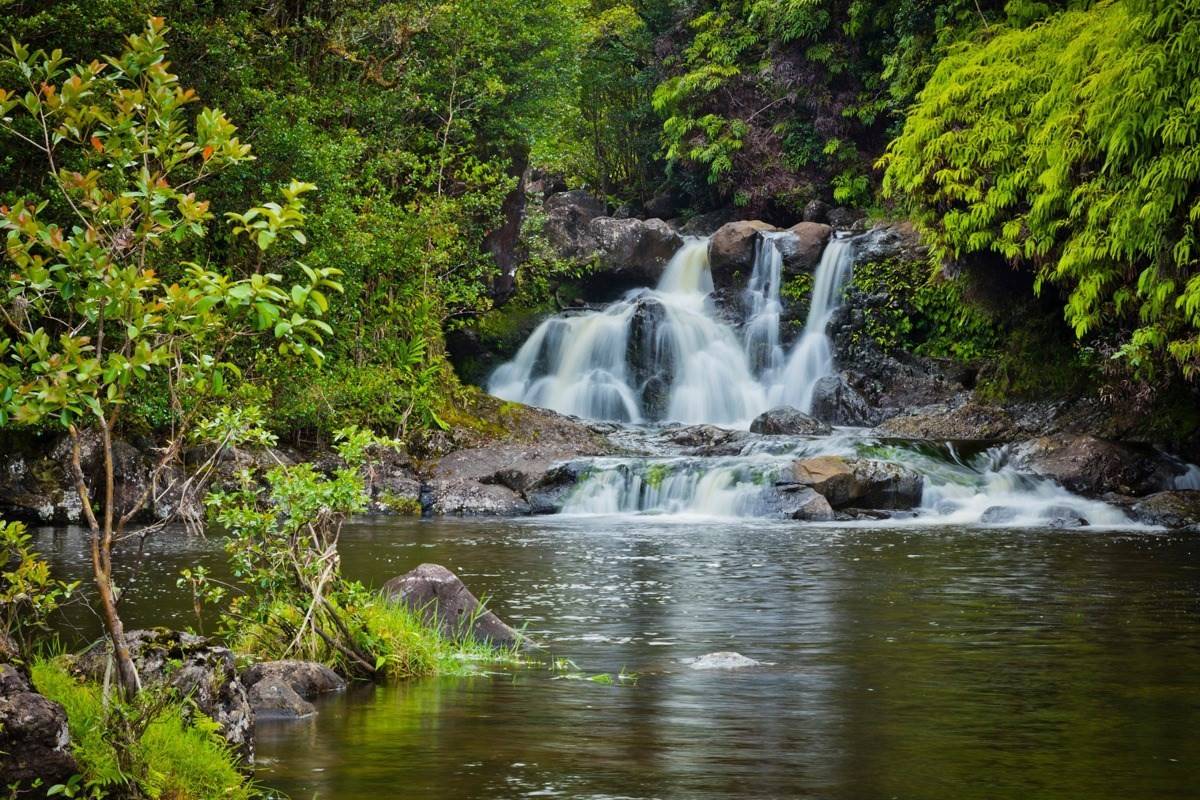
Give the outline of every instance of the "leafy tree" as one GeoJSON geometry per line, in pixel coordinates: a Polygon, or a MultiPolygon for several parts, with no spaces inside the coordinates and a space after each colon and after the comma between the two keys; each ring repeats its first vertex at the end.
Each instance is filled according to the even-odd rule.
{"type": "MultiPolygon", "coordinates": [[[[0,127],[41,154],[53,196],[21,199],[0,211],[0,228],[6,236],[4,297],[0,299],[0,424],[62,425],[72,443],[71,470],[91,537],[93,575],[122,690],[131,697],[140,684],[125,642],[112,572],[112,551],[185,441],[185,434],[208,399],[223,394],[239,369],[226,357],[235,343],[259,332],[278,339],[282,350],[321,359],[320,343],[330,327],[316,318],[327,309],[326,291],[337,291],[336,269],[295,266],[301,280],[289,287],[281,274],[256,270],[240,279],[198,263],[180,262],[173,256],[182,244],[205,235],[214,218],[208,202],[196,196],[195,187],[218,172],[251,159],[250,147],[237,139],[235,126],[217,109],[187,110],[198,99],[169,69],[163,19],[151,18],[142,34],[130,36],[120,56],[73,65],[58,52],[33,51],[14,42],[8,64],[24,79],[21,90],[0,90],[0,127]],[[144,386],[163,387],[172,416],[172,432],[146,489],[128,505],[117,505],[113,433],[134,392],[144,386]],[[80,462],[84,439],[97,436],[105,474],[93,498],[80,462]]],[[[247,236],[261,254],[282,234],[302,243],[303,195],[315,187],[294,181],[283,191],[283,203],[268,203],[231,216],[233,236],[247,236]]]]}
{"type": "Polygon", "coordinates": [[[938,67],[885,159],[887,193],[907,200],[943,260],[985,253],[1036,272],[1039,287],[1056,283],[1066,291],[1065,316],[1079,338],[1092,340],[1147,379],[1163,376],[1163,363],[1172,363],[1189,379],[1200,374],[1200,156],[1195,145],[1200,136],[1200,8],[1197,1],[1124,0],[1060,14],[1044,24],[963,43],[938,67]]]}

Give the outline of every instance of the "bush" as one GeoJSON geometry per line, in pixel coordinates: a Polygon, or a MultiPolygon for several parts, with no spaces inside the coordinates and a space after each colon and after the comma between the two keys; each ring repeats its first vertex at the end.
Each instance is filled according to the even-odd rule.
{"type": "Polygon", "coordinates": [[[101,685],[79,681],[69,673],[61,660],[36,660],[31,671],[35,688],[49,699],[62,705],[66,711],[74,754],[81,768],[81,787],[91,798],[156,797],[174,800],[250,800],[261,795],[238,767],[236,757],[219,734],[216,724],[189,704],[185,698],[155,693],[160,690],[145,690],[131,705],[110,696],[106,707],[101,685]]]}

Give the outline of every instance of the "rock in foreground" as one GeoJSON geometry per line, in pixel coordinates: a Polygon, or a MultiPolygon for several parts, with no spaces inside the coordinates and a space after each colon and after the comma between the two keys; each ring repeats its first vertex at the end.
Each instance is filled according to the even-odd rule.
{"type": "Polygon", "coordinates": [[[849,459],[836,456],[821,456],[798,461],[793,464],[793,479],[796,484],[809,487],[825,497],[833,508],[839,509],[851,506],[866,509],[910,509],[920,504],[925,480],[919,473],[900,465],[863,459],[849,459]]]}
{"type": "Polygon", "coordinates": [[[528,645],[527,639],[492,612],[484,609],[482,604],[453,572],[443,566],[435,564],[423,564],[403,575],[388,581],[381,590],[386,599],[405,604],[414,611],[423,615],[429,624],[436,624],[443,634],[454,640],[472,639],[502,648],[528,645]]]}
{"type": "Polygon", "coordinates": [[[70,751],[66,714],[60,705],[35,692],[27,675],[15,665],[3,662],[0,666],[0,785],[17,796],[41,797],[46,787],[65,782],[80,769],[70,751]],[[40,778],[43,788],[33,791],[32,784],[40,778]]]}
{"type": "Polygon", "coordinates": [[[1181,490],[1159,492],[1145,497],[1132,507],[1132,513],[1138,521],[1148,524],[1176,529],[1189,527],[1200,523],[1200,490],[1181,490]]]}

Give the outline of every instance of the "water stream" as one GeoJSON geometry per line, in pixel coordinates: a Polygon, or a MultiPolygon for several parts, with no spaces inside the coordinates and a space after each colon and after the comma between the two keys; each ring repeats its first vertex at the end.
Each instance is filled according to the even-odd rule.
{"type": "MultiPolygon", "coordinates": [[[[575,800],[739,800],[746,798],[977,800],[1183,800],[1195,797],[1200,735],[1200,542],[1194,536],[1078,530],[823,526],[771,521],[544,517],[524,520],[359,520],[343,532],[343,568],[374,587],[424,561],[448,565],[497,610],[586,675],[637,672],[637,683],[606,685],[536,667],[367,687],[320,701],[314,718],[257,726],[258,780],[299,800],[571,798],[575,800]],[[732,649],[763,664],[735,672],[692,670],[690,658],[732,649]]],[[[193,624],[188,593],[174,584],[180,568],[206,564],[218,580],[229,576],[219,542],[167,530],[148,541],[149,555],[135,570],[126,553],[117,559],[129,626],[193,624]]],[[[34,545],[53,556],[57,573],[87,579],[87,541],[78,529],[40,530],[34,545]]],[[[99,621],[80,612],[82,638],[99,634],[99,621]]]]}

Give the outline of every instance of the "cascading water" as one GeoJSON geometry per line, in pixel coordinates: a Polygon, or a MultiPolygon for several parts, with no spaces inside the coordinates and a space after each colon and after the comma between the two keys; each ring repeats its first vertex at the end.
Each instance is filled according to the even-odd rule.
{"type": "Polygon", "coordinates": [[[489,392],[499,397],[591,419],[624,422],[668,421],[744,426],[772,405],[789,404],[808,410],[815,382],[833,371],[832,349],[825,331],[850,271],[850,241],[834,238],[825,250],[814,278],[814,296],[804,334],[789,358],[785,355],[780,333],[782,256],[776,243],[780,234],[767,233],[759,237],[751,276],[743,297],[746,319],[741,335],[719,318],[709,296],[714,287],[707,257],[708,239],[689,239],[670,261],[656,289],[637,289],[602,310],[566,312],[542,322],[511,361],[497,369],[489,383],[489,392]]]}
{"type": "Polygon", "coordinates": [[[792,406],[806,412],[812,410],[813,390],[819,380],[834,373],[835,366],[831,343],[826,329],[840,304],[844,287],[852,272],[852,253],[850,240],[833,238],[825,249],[815,274],[809,312],[803,332],[792,351],[782,374],[775,397],[778,403],[792,406]]]}
{"type": "MultiPolygon", "coordinates": [[[[831,238],[815,271],[810,306],[803,333],[788,353],[781,336],[783,262],[780,233],[763,233],[757,239],[753,268],[742,298],[745,322],[739,331],[719,317],[712,301],[713,282],[707,257],[708,239],[689,238],[670,261],[656,287],[635,290],[603,309],[565,312],[542,322],[511,361],[494,372],[488,390],[499,397],[587,418],[625,423],[663,422],[704,423],[744,429],[757,414],[780,404],[811,411],[815,385],[836,369],[828,329],[853,271],[853,240],[831,238]]],[[[651,448],[655,456],[593,459],[561,508],[564,514],[658,514],[716,517],[777,517],[784,514],[779,487],[789,483],[796,460],[827,454],[906,466],[920,474],[924,491],[916,507],[897,516],[923,523],[1042,525],[1065,510],[1094,526],[1129,525],[1125,513],[1109,505],[1076,497],[1053,482],[1020,472],[1009,463],[1007,450],[996,447],[964,460],[950,447],[935,457],[916,444],[884,446],[864,435],[847,431],[819,437],[751,438],[738,453],[720,456],[679,455],[679,450],[651,448]]],[[[1193,467],[1178,478],[1180,487],[1200,485],[1200,469],[1193,467]]],[[[639,428],[622,428],[624,437],[639,438],[639,428]]]]}

